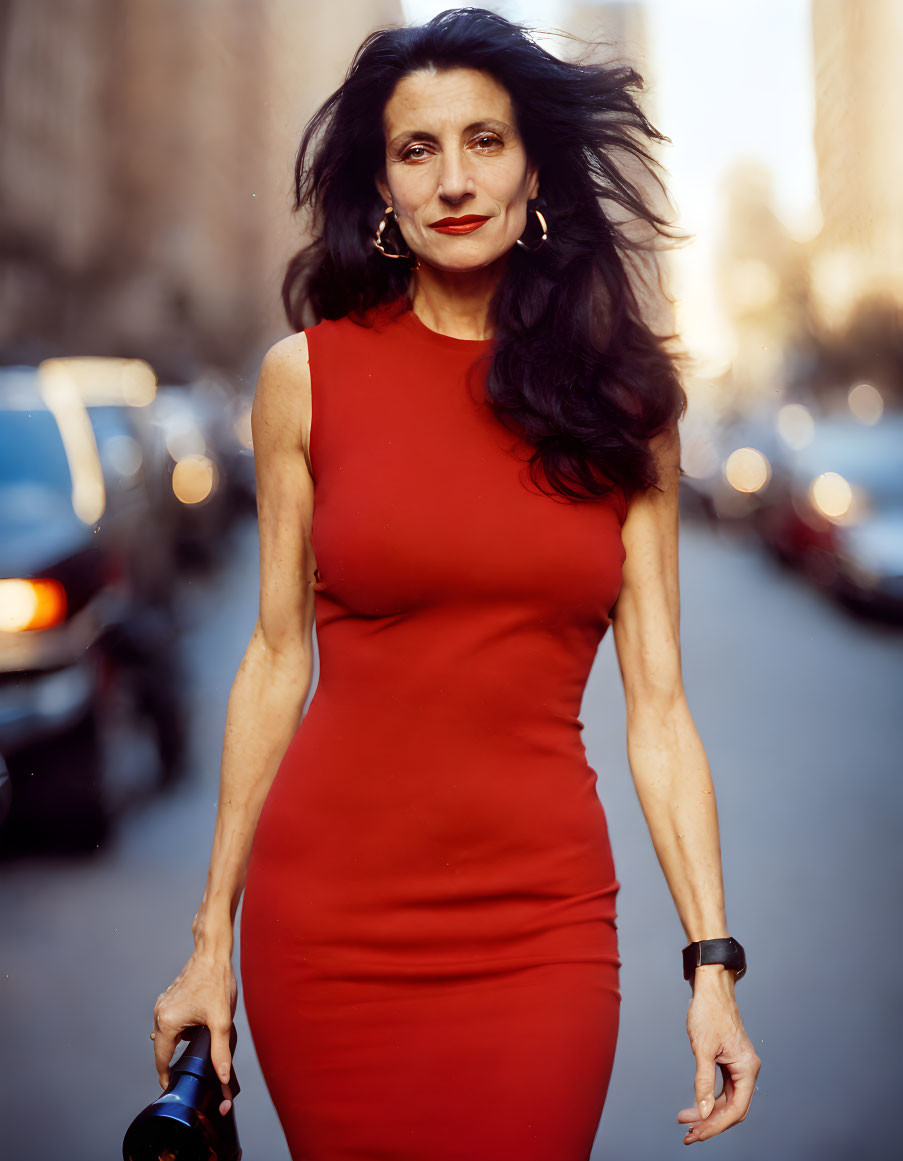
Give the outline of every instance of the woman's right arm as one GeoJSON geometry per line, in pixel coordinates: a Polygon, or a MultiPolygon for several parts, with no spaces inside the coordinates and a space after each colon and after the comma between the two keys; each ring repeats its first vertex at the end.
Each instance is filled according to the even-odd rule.
{"type": "MultiPolygon", "coordinates": [[[[307,451],[311,408],[307,339],[303,331],[279,341],[266,353],[259,372],[252,411],[260,550],[260,612],[228,699],[216,820],[205,890],[192,926],[195,948],[185,968],[155,1003],[155,1063],[162,1088],[168,1085],[169,1065],[184,1028],[203,1023],[211,1029],[211,1059],[220,1077],[228,1081],[231,1068],[229,1037],[238,993],[232,966],[234,920],[244,886],[252,842],[259,816],[280,763],[300,721],[312,680],[315,564],[310,539],[313,510],[313,487],[307,451]]],[[[224,1083],[226,1101],[231,1095],[224,1083]]]]}

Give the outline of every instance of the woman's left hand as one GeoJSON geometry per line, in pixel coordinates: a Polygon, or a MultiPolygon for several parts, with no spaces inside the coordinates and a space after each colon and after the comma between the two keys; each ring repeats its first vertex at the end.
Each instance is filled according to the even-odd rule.
{"type": "Polygon", "coordinates": [[[708,1139],[746,1118],[762,1062],[744,1030],[735,998],[733,972],[719,965],[703,965],[696,969],[687,1020],[687,1029],[697,1066],[695,1082],[696,1106],[681,1110],[677,1117],[678,1123],[691,1125],[684,1139],[685,1144],[708,1139]],[[722,1070],[723,1091],[715,1097],[716,1065],[722,1070]]]}

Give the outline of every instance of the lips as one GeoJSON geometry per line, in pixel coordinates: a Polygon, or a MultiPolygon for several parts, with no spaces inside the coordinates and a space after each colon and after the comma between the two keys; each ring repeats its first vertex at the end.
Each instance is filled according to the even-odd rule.
{"type": "Polygon", "coordinates": [[[431,228],[440,232],[451,234],[460,234],[472,232],[490,219],[486,216],[469,214],[458,217],[446,217],[431,224],[431,228]]]}

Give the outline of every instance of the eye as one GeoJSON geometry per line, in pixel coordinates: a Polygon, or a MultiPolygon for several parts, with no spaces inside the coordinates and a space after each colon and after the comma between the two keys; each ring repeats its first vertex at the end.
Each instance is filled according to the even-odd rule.
{"type": "MultiPolygon", "coordinates": [[[[402,161],[409,159],[414,150],[425,150],[426,147],[422,145],[411,145],[401,156],[402,161]]],[[[421,160],[421,157],[416,157],[412,160],[421,160]]]]}
{"type": "Polygon", "coordinates": [[[475,139],[477,143],[483,142],[487,142],[491,145],[501,145],[502,143],[500,139],[496,136],[491,134],[484,134],[475,139]]]}

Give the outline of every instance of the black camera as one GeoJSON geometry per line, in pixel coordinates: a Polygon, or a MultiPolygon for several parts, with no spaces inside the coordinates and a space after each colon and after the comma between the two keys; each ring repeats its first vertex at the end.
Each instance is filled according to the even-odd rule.
{"type": "MultiPolygon", "coordinates": [[[[241,1091],[233,1066],[229,1085],[233,1102],[225,1116],[218,1111],[224,1098],[221,1081],[211,1062],[211,1041],[209,1029],[202,1025],[192,1028],[184,1051],[170,1067],[169,1085],[160,1097],[141,1111],[128,1128],[123,1141],[123,1161],[240,1161],[242,1154],[236,1129],[234,1097],[241,1091]]],[[[237,1035],[233,1024],[230,1034],[230,1052],[234,1053],[237,1035]]]]}

